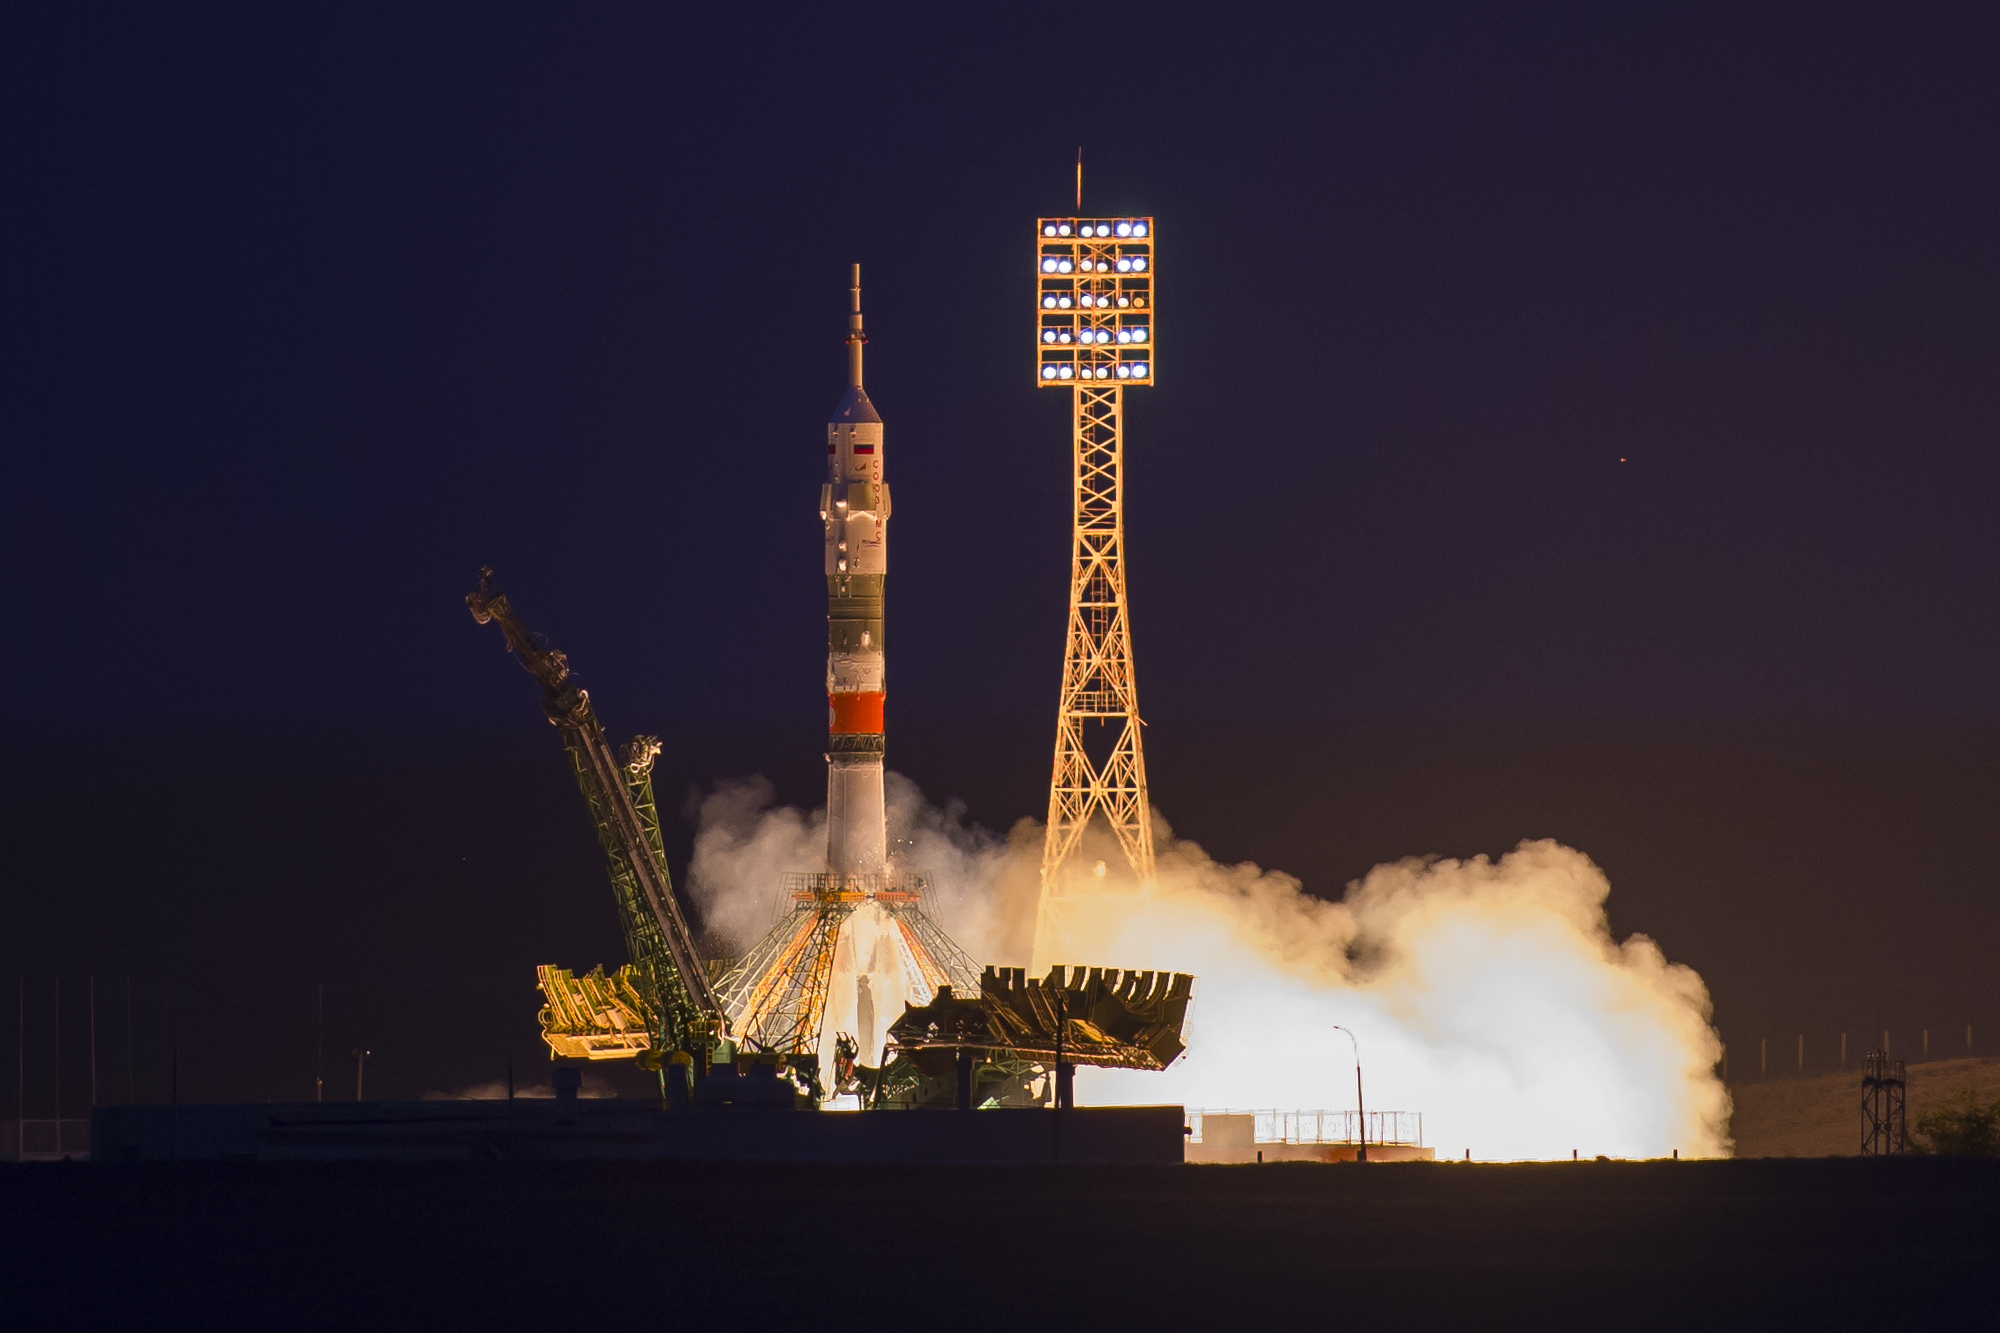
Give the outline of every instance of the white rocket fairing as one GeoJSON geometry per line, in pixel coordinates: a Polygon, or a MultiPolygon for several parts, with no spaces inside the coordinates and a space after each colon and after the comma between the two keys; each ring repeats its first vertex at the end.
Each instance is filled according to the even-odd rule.
{"type": "Polygon", "coordinates": [[[860,303],[860,267],[853,265],[849,330],[849,386],[828,425],[827,480],[822,488],[820,509],[824,527],[829,629],[827,679],[829,711],[827,871],[836,875],[881,873],[886,867],[886,832],[883,784],[885,672],[883,598],[887,564],[886,526],[890,515],[889,489],[883,479],[882,422],[862,387],[863,330],[860,303]]]}

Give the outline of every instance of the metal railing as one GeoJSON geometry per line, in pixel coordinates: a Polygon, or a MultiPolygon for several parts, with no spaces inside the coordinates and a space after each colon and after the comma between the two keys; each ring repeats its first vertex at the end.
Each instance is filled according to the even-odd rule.
{"type": "Polygon", "coordinates": [[[90,1119],[26,1119],[0,1122],[0,1159],[11,1160],[57,1159],[64,1156],[86,1156],[90,1150],[90,1119]]]}
{"type": "Polygon", "coordinates": [[[781,918],[800,905],[820,901],[845,902],[855,904],[881,899],[893,902],[910,901],[929,909],[930,887],[923,875],[896,872],[845,874],[786,872],[781,875],[781,892],[777,915],[781,918]]]}
{"type": "MultiPolygon", "coordinates": [[[[1354,1144],[1362,1141],[1356,1133],[1362,1127],[1355,1111],[1317,1110],[1292,1111],[1215,1108],[1188,1108],[1184,1113],[1192,1142],[1203,1142],[1203,1116],[1254,1116],[1254,1143],[1299,1143],[1354,1144]]],[[[1366,1142],[1370,1144],[1423,1146],[1422,1112],[1404,1111],[1370,1111],[1366,1113],[1366,1142]]]]}

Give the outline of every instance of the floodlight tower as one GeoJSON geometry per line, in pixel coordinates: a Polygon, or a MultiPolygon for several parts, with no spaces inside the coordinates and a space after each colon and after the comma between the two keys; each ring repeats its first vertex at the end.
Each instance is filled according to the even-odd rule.
{"type": "Polygon", "coordinates": [[[1067,946],[1069,914],[1083,896],[1073,864],[1087,826],[1098,815],[1108,824],[1142,886],[1154,877],[1154,856],[1129,624],[1123,554],[1123,391],[1155,380],[1154,219],[1065,217],[1037,219],[1037,385],[1072,392],[1074,487],[1073,563],[1068,626],[1034,950],[1035,968],[1048,967],[1067,946]],[[1110,751],[1100,764],[1085,749],[1087,730],[1094,740],[1112,732],[1110,751]]]}

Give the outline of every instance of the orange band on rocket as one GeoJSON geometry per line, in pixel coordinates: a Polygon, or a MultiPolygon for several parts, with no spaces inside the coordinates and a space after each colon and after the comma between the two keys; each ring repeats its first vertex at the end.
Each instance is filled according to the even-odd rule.
{"type": "Polygon", "coordinates": [[[884,730],[884,691],[829,694],[829,729],[832,734],[881,734],[884,730]]]}

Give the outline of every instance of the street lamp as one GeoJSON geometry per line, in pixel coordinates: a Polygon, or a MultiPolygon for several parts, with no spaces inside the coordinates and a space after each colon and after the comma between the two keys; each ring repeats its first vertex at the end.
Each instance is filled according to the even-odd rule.
{"type": "Polygon", "coordinates": [[[356,1102],[363,1101],[363,1085],[365,1069],[365,1060],[372,1052],[362,1048],[354,1048],[351,1053],[357,1060],[357,1087],[356,1102]]]}
{"type": "Polygon", "coordinates": [[[1358,1145],[1357,1161],[1366,1163],[1366,1135],[1365,1106],[1362,1093],[1362,1073],[1358,1053],[1358,1042],[1351,1030],[1341,1025],[1335,1024],[1334,1029],[1343,1032],[1349,1039],[1354,1052],[1357,1097],[1358,1145]]]}

